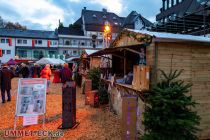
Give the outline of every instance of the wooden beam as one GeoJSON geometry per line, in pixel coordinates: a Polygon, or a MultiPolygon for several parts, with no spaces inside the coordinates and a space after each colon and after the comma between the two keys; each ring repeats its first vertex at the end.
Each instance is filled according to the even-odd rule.
{"type": "Polygon", "coordinates": [[[124,59],[124,57],[116,54],[110,54],[117,57],[118,57],[122,59],[124,59]]]}
{"type": "Polygon", "coordinates": [[[125,48],[125,50],[135,53],[140,55],[140,52],[137,51],[129,48],[125,48]]]}
{"type": "Polygon", "coordinates": [[[126,51],[124,49],[124,75],[126,75],[126,51]]]}

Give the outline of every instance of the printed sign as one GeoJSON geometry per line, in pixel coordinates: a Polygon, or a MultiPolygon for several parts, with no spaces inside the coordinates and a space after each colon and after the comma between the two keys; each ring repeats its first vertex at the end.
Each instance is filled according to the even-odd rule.
{"type": "Polygon", "coordinates": [[[47,80],[46,79],[36,78],[21,78],[23,79],[19,79],[18,90],[16,106],[16,116],[25,116],[40,115],[45,113],[46,99],[47,80]]]}
{"type": "Polygon", "coordinates": [[[24,116],[23,119],[23,126],[31,125],[38,124],[38,116],[37,115],[35,116],[24,116]]]}

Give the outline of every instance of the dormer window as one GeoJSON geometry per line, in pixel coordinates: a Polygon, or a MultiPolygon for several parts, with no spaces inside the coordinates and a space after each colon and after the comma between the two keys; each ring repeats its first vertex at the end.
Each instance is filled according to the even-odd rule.
{"type": "Polygon", "coordinates": [[[95,19],[97,17],[94,13],[93,16],[95,19]]]}
{"type": "Polygon", "coordinates": [[[114,17],[112,18],[115,20],[118,18],[114,17]]]}
{"type": "Polygon", "coordinates": [[[105,19],[106,17],[104,14],[103,18],[105,19]]]}

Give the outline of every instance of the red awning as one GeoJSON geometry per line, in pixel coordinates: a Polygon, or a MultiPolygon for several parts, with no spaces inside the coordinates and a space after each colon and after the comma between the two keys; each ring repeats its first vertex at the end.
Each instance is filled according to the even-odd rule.
{"type": "Polygon", "coordinates": [[[9,65],[16,65],[17,63],[15,60],[11,59],[6,63],[9,65]]]}

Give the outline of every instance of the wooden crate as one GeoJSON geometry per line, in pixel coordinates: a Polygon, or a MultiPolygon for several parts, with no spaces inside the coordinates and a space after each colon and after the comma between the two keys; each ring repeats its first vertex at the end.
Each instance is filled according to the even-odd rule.
{"type": "Polygon", "coordinates": [[[91,107],[98,107],[99,105],[99,101],[98,90],[91,90],[93,91],[89,91],[89,95],[90,99],[89,97],[89,103],[91,107]]]}
{"type": "Polygon", "coordinates": [[[85,87],[84,92],[91,91],[92,89],[92,80],[88,79],[86,79],[85,82],[85,87]]]}
{"type": "Polygon", "coordinates": [[[85,105],[89,105],[90,103],[90,92],[92,91],[88,91],[86,92],[85,93],[85,105]]]}
{"type": "Polygon", "coordinates": [[[150,68],[149,66],[141,65],[134,65],[133,70],[133,80],[132,84],[134,89],[143,90],[149,90],[149,80],[150,68]]]}

